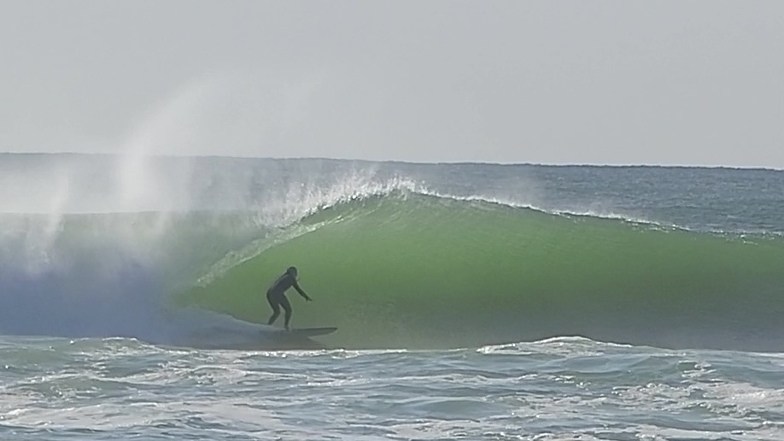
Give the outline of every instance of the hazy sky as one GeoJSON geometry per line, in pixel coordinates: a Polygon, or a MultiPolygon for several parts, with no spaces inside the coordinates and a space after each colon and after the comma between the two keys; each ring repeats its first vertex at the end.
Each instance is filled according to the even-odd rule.
{"type": "Polygon", "coordinates": [[[784,1],[679,1],[290,1],[66,1],[0,0],[0,151],[139,152],[143,153],[285,157],[307,156],[387,160],[626,164],[679,164],[784,167],[784,1]]]}

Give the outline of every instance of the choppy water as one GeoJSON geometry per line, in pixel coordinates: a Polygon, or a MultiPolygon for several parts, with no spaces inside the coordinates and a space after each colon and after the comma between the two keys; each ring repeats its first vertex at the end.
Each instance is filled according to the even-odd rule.
{"type": "Polygon", "coordinates": [[[257,352],[173,350],[120,339],[94,340],[4,339],[0,351],[3,362],[0,395],[0,435],[4,439],[156,440],[170,439],[249,440],[305,439],[380,440],[384,439],[605,440],[780,440],[784,431],[784,356],[735,352],[669,351],[652,348],[611,345],[578,338],[561,338],[538,342],[447,351],[343,351],[257,352]]]}
{"type": "Polygon", "coordinates": [[[0,380],[0,439],[26,440],[299,439],[784,440],[784,237],[784,172],[768,170],[395,164],[311,160],[279,161],[216,158],[140,160],[104,157],[3,155],[0,159],[0,380]],[[339,326],[338,333],[293,345],[324,349],[279,351],[263,322],[269,312],[262,293],[276,273],[294,262],[300,267],[301,282],[316,301],[307,305],[293,298],[295,326],[339,326]]]}

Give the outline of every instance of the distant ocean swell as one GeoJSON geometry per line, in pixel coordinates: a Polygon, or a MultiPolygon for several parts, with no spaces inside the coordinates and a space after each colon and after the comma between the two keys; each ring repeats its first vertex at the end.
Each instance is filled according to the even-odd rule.
{"type": "Polygon", "coordinates": [[[577,334],[599,340],[673,347],[694,346],[756,350],[784,350],[784,241],[777,235],[751,236],[705,233],[615,219],[549,213],[479,200],[456,199],[406,191],[356,199],[321,209],[278,235],[289,234],[277,242],[269,238],[257,254],[246,250],[243,258],[217,264],[200,285],[176,296],[177,305],[195,305],[254,322],[264,322],[269,312],[263,294],[269,281],[290,264],[299,266],[302,284],[316,302],[305,305],[292,293],[295,326],[339,326],[339,332],[323,340],[334,346],[372,348],[417,348],[466,347],[577,334]]]}

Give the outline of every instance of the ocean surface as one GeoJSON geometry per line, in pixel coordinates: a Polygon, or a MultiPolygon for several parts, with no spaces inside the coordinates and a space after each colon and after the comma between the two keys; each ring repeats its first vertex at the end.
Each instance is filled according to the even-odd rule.
{"type": "Polygon", "coordinates": [[[287,439],[394,440],[784,440],[784,171],[762,169],[385,163],[314,159],[195,158],[40,154],[0,154],[0,440],[276,440],[287,439]],[[270,312],[264,294],[270,283],[290,265],[298,266],[301,285],[315,301],[307,303],[292,290],[293,328],[337,326],[336,333],[312,338],[297,337],[265,324],[270,312]]]}

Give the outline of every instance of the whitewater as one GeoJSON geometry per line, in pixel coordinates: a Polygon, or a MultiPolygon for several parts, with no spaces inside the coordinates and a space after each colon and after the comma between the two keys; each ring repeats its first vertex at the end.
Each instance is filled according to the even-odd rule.
{"type": "Polygon", "coordinates": [[[0,438],[5,439],[213,439],[778,440],[784,438],[784,333],[784,171],[762,169],[385,163],[341,160],[2,154],[0,158],[0,438]],[[338,326],[330,336],[284,341],[265,323],[270,311],[263,294],[270,282],[290,265],[299,267],[300,283],[315,301],[308,304],[292,293],[294,327],[338,326]]]}

